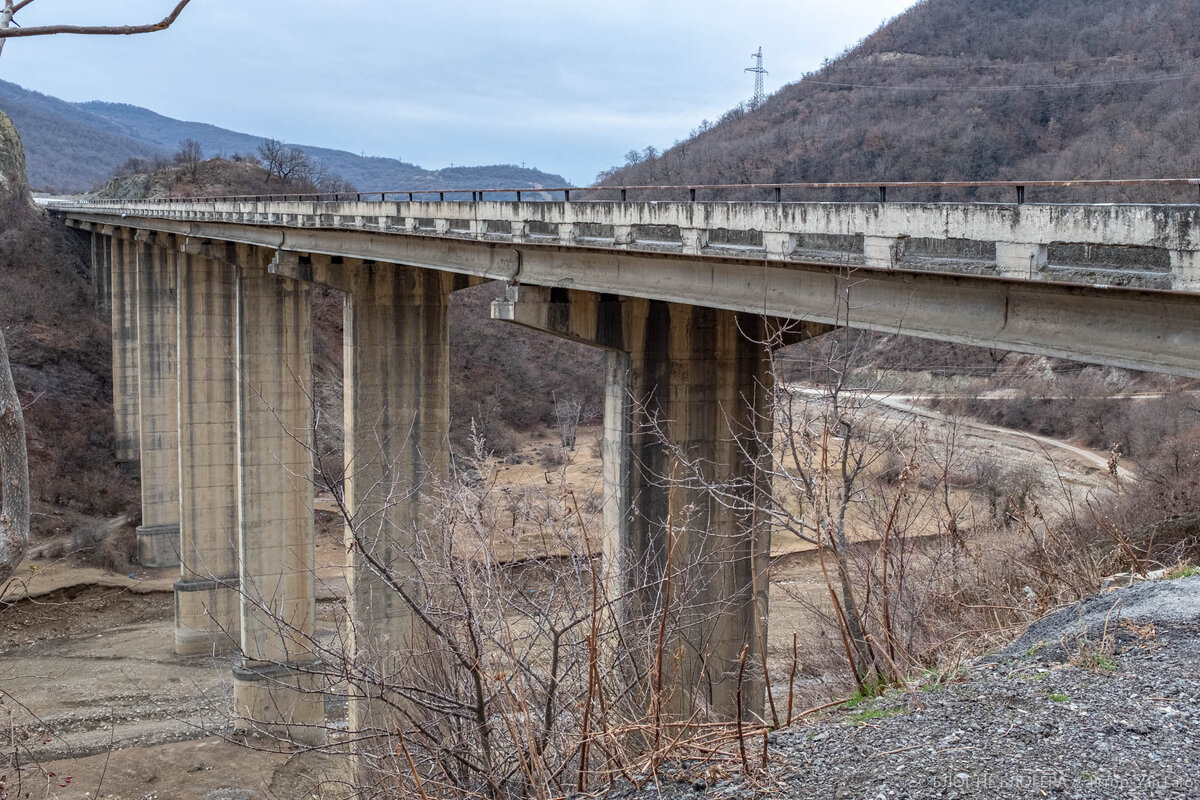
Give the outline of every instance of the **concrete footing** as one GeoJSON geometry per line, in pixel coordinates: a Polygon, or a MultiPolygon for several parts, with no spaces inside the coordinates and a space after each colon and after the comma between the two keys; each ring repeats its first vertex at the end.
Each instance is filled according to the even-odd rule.
{"type": "Polygon", "coordinates": [[[138,561],[142,566],[153,568],[163,568],[179,566],[180,560],[180,526],[174,523],[155,525],[144,525],[136,527],[136,537],[138,561]]]}
{"type": "Polygon", "coordinates": [[[233,575],[214,580],[180,580],[175,583],[175,652],[179,655],[212,655],[235,650],[239,643],[238,624],[241,595],[237,576],[233,575]]]}
{"type": "Polygon", "coordinates": [[[234,731],[243,736],[268,737],[275,741],[292,742],[299,746],[321,745],[327,738],[324,722],[324,697],[314,673],[315,663],[292,666],[246,662],[234,668],[234,731]]]}

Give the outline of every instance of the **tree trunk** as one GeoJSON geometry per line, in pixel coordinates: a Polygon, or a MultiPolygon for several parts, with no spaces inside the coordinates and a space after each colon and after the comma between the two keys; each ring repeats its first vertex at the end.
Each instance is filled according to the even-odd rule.
{"type": "Polygon", "coordinates": [[[0,584],[7,580],[23,557],[29,537],[30,503],[28,465],[23,417],[20,403],[12,377],[7,348],[3,333],[0,331],[0,584]]]}

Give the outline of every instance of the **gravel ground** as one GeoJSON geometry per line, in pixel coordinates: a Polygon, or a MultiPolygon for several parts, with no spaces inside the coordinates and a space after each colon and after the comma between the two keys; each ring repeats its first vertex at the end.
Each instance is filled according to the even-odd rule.
{"type": "Polygon", "coordinates": [[[1097,597],[1041,621],[1001,652],[979,662],[958,680],[934,689],[894,692],[841,711],[825,720],[771,735],[771,765],[768,773],[749,780],[740,777],[707,784],[697,771],[636,791],[628,788],[611,793],[611,799],[788,797],[899,800],[906,798],[1088,798],[1200,798],[1200,577],[1183,580],[1149,582],[1097,597]]]}

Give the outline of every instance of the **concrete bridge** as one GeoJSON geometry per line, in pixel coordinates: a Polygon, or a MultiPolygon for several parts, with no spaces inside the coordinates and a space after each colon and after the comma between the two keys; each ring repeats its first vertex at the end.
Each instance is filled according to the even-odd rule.
{"type": "MultiPolygon", "coordinates": [[[[144,499],[139,555],[147,566],[181,565],[176,592],[176,650],[184,655],[231,648],[242,654],[234,671],[236,711],[243,719],[304,740],[323,719],[320,699],[304,691],[314,619],[310,288],[317,283],[345,292],[346,502],[362,546],[348,554],[354,646],[381,659],[413,633],[414,621],[367,559],[412,581],[406,545],[430,512],[419,488],[447,472],[449,301],[453,290],[488,281],[505,282],[492,316],[607,350],[604,444],[605,559],[622,568],[618,586],[631,610],[654,607],[668,540],[703,571],[698,610],[686,626],[671,695],[678,712],[702,702],[716,718],[737,716],[735,667],[745,644],[753,665],[765,641],[769,529],[733,513],[695,487],[661,480],[680,456],[701,464],[707,480],[761,492],[762,434],[770,431],[768,349],[849,326],[1200,378],[1200,206],[864,203],[693,202],[495,202],[475,193],[472,201],[247,199],[79,204],[57,209],[68,224],[92,233],[96,289],[111,300],[118,461],[140,468],[144,499]]],[[[746,693],[745,715],[763,713],[760,675],[746,693]]],[[[369,701],[351,703],[351,727],[369,726],[369,701]]]]}

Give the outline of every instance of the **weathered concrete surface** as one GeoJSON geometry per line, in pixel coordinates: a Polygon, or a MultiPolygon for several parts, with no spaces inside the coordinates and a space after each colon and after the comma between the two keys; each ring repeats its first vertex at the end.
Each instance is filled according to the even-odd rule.
{"type": "Polygon", "coordinates": [[[140,468],[140,453],[138,413],[138,336],[137,265],[131,231],[115,229],[109,241],[112,276],[111,286],[114,424],[114,454],[117,462],[126,472],[137,472],[140,468]]]}
{"type": "Polygon", "coordinates": [[[142,502],[142,523],[137,530],[139,563],[152,567],[179,566],[179,448],[177,352],[177,269],[172,237],[140,230],[133,245],[136,253],[137,275],[138,407],[142,502]]]}
{"type": "MultiPolygon", "coordinates": [[[[1040,205],[901,203],[603,202],[565,203],[457,202],[266,202],[126,203],[115,207],[126,213],[169,218],[304,227],[340,227],[519,242],[538,240],[573,246],[586,230],[587,245],[637,249],[643,239],[653,238],[645,249],[661,249],[661,231],[677,230],[680,253],[690,254],[712,253],[726,248],[710,246],[710,232],[760,231],[767,258],[788,259],[806,237],[863,237],[865,264],[876,267],[897,267],[896,244],[908,238],[993,242],[1028,249],[1063,243],[1163,248],[1173,254],[1175,289],[1200,290],[1200,271],[1195,264],[1200,241],[1197,229],[1200,211],[1196,206],[1112,205],[1040,205]],[[529,235],[530,226],[554,233],[529,235]],[[512,231],[507,236],[491,233],[503,229],[512,231]],[[422,220],[432,220],[432,227],[421,227],[422,220]]],[[[997,253],[996,270],[999,275],[1013,275],[1019,256],[997,253]]]]}
{"type": "Polygon", "coordinates": [[[763,718],[765,694],[760,662],[767,631],[767,571],[770,543],[769,524],[744,512],[768,492],[772,422],[767,410],[772,388],[768,351],[775,345],[828,332],[825,326],[799,326],[785,334],[761,316],[558,289],[523,287],[493,305],[493,317],[608,349],[604,417],[604,480],[605,558],[611,597],[623,597],[626,620],[648,638],[632,648],[652,653],[660,619],[670,619],[664,655],[664,693],[660,699],[649,684],[645,664],[630,666],[649,703],[660,703],[664,713],[676,718],[736,719],[739,661],[747,648],[741,713],[745,719],[763,718]]]}
{"type": "MultiPolygon", "coordinates": [[[[351,630],[348,640],[356,670],[378,679],[377,685],[363,684],[349,705],[349,725],[359,735],[396,729],[395,712],[385,703],[371,701],[376,691],[399,682],[411,665],[399,655],[421,650],[422,627],[402,598],[379,574],[384,572],[422,598],[419,561],[440,556],[442,549],[434,518],[438,494],[449,474],[449,304],[454,275],[390,264],[367,264],[348,270],[345,301],[345,494],[351,520],[346,529],[351,630]]],[[[390,775],[403,774],[403,764],[385,747],[358,761],[366,785],[386,784],[390,775]]]]}
{"type": "Polygon", "coordinates": [[[263,731],[300,742],[318,741],[324,736],[322,696],[304,667],[311,663],[315,613],[312,461],[311,292],[308,284],[269,274],[262,254],[243,249],[238,253],[239,275],[236,288],[238,345],[238,490],[242,664],[234,670],[236,726],[249,731],[263,731]]]}
{"type": "Polygon", "coordinates": [[[96,230],[91,236],[91,285],[94,305],[102,315],[110,313],[111,309],[111,249],[108,236],[96,230]]]}
{"type": "Polygon", "coordinates": [[[240,644],[239,623],[238,529],[237,356],[236,301],[237,267],[222,258],[224,249],[188,241],[179,256],[178,331],[179,355],[179,455],[181,574],[175,588],[176,606],[175,649],[180,656],[234,649],[240,644]]]}

